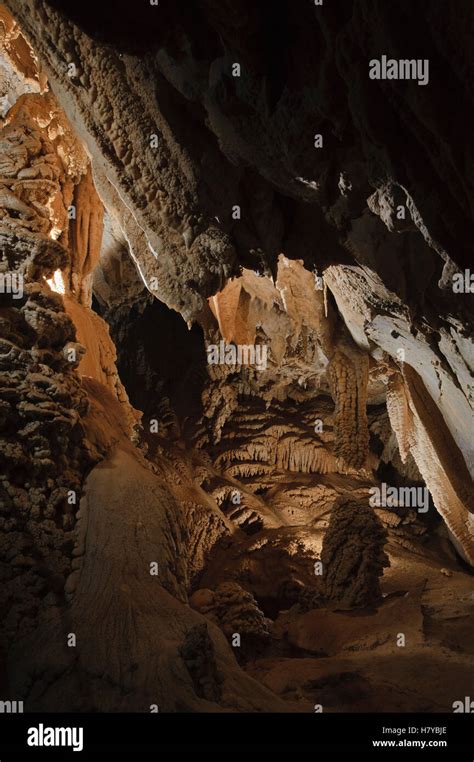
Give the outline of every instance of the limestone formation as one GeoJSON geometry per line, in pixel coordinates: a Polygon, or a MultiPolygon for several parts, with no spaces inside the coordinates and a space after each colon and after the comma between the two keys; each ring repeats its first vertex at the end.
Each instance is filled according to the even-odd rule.
{"type": "Polygon", "coordinates": [[[93,462],[85,444],[81,420],[87,415],[88,401],[76,373],[77,362],[68,361],[68,352],[76,349],[74,327],[64,311],[61,299],[45,286],[27,284],[21,306],[2,308],[1,371],[1,437],[0,444],[2,472],[0,494],[2,561],[1,611],[2,621],[1,646],[35,629],[43,600],[51,606],[61,603],[66,579],[71,572],[73,533],[80,497],[84,472],[93,462]]]}
{"type": "Polygon", "coordinates": [[[207,629],[207,624],[195,625],[188,631],[183,644],[179,652],[183,659],[189,672],[192,677],[197,695],[209,701],[219,702],[221,698],[221,685],[222,679],[217,670],[212,640],[209,636],[207,629]]]}
{"type": "Polygon", "coordinates": [[[219,584],[215,591],[203,590],[196,591],[190,599],[191,606],[220,626],[230,642],[237,636],[239,638],[238,645],[238,654],[255,655],[261,647],[266,645],[270,639],[270,633],[271,621],[265,617],[251,593],[247,592],[236,582],[227,582],[219,584]]]}
{"type": "Polygon", "coordinates": [[[384,549],[386,534],[378,518],[367,505],[348,498],[337,501],[333,509],[328,529],[324,537],[321,555],[321,561],[323,570],[322,585],[324,596],[330,605],[345,608],[363,607],[379,601],[381,597],[380,577],[389,561],[384,549]]]}
{"type": "Polygon", "coordinates": [[[474,539],[474,502],[472,289],[472,149],[465,115],[472,109],[471,2],[462,0],[438,13],[435,4],[354,0],[317,4],[208,0],[118,3],[117,8],[56,0],[6,0],[0,11],[0,696],[25,700],[25,711],[222,712],[323,711],[452,711],[452,700],[471,691],[474,539]],[[416,46],[430,61],[430,84],[368,77],[374,47],[397,56],[416,46]],[[408,646],[400,659],[399,632],[406,633],[408,646]]]}

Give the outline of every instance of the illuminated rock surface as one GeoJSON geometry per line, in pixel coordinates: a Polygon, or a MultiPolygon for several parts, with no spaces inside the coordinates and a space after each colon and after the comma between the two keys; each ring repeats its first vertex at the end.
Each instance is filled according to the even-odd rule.
{"type": "Polygon", "coordinates": [[[474,503],[472,294],[453,287],[472,264],[472,149],[463,115],[472,107],[471,3],[460,2],[456,15],[442,2],[451,24],[419,1],[399,10],[367,0],[268,10],[266,4],[204,0],[184,6],[170,0],[139,11],[119,2],[114,17],[104,20],[102,7],[40,0],[9,0],[0,9],[0,329],[0,689],[25,701],[26,710],[163,711],[315,711],[449,711],[472,685],[474,503]],[[374,49],[403,51],[417,42],[423,20],[419,56],[430,50],[429,85],[369,80],[367,63],[374,49]],[[384,484],[426,495],[426,505],[371,503],[384,484]]]}

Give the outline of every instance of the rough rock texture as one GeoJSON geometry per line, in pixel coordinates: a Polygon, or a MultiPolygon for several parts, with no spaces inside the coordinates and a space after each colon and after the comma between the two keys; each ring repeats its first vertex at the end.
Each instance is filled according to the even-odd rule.
{"type": "Polygon", "coordinates": [[[252,711],[260,707],[275,711],[284,710],[285,703],[240,671],[222,632],[209,623],[208,629],[214,645],[216,669],[222,676],[220,701],[203,686],[213,663],[212,648],[204,636],[209,658],[197,658],[195,637],[202,642],[202,637],[189,635],[189,631],[207,621],[184,604],[188,561],[194,549],[186,543],[185,520],[181,537],[175,521],[179,506],[163,481],[156,477],[148,464],[122,434],[119,449],[95,468],[89,476],[80,510],[75,549],[77,564],[66,588],[72,599],[66,609],[49,609],[44,614],[42,625],[30,639],[24,638],[11,648],[9,664],[13,693],[26,696],[29,708],[41,707],[56,711],[64,706],[77,711],[148,711],[151,704],[157,704],[161,711],[194,711],[224,708],[252,711]],[[68,648],[67,633],[75,633],[77,646],[68,648]],[[37,663],[43,664],[42,676],[35,677],[37,663]]]}
{"type": "MultiPolygon", "coordinates": [[[[13,102],[3,121],[0,136],[0,218],[1,334],[0,447],[2,471],[0,497],[1,527],[1,589],[2,647],[33,632],[46,611],[64,607],[68,579],[73,571],[74,530],[85,473],[108,451],[104,442],[90,443],[84,430],[90,408],[88,396],[80,381],[87,353],[86,370],[93,376],[93,353],[85,352],[91,336],[82,330],[85,320],[92,322],[97,342],[108,338],[107,326],[89,308],[84,283],[100,250],[102,207],[92,186],[86,153],[69,127],[67,119],[50,92],[27,43],[6,12],[2,11],[2,44],[8,55],[4,65],[17,73],[17,81],[36,81],[38,93],[19,94],[7,79],[7,92],[13,102]],[[70,219],[68,212],[85,177],[89,184],[88,205],[70,219]],[[83,317],[82,324],[77,319],[77,309],[83,317]]],[[[111,374],[130,429],[136,421],[114,367],[115,350],[109,339],[109,358],[96,357],[97,372],[111,374]]]]}
{"type": "Polygon", "coordinates": [[[179,651],[193,680],[197,696],[210,701],[219,702],[221,698],[221,685],[222,679],[217,670],[212,640],[208,635],[207,624],[194,625],[187,633],[184,642],[179,651]]]}
{"type": "Polygon", "coordinates": [[[3,476],[0,491],[1,636],[0,691],[25,700],[27,710],[159,711],[311,711],[320,702],[326,711],[451,711],[452,701],[469,694],[472,672],[473,468],[472,293],[454,288],[455,278],[470,272],[473,231],[471,148],[464,125],[473,99],[470,36],[474,13],[471,3],[366,0],[272,4],[242,0],[143,3],[73,4],[57,0],[8,0],[0,9],[0,277],[23,276],[24,293],[17,297],[2,286],[0,312],[0,417],[3,476]],[[370,57],[388,53],[401,57],[430,56],[430,84],[372,80],[366,74],[370,57]],[[385,484],[430,490],[427,515],[405,505],[369,506],[369,491],[385,484]],[[251,349],[262,362],[209,361],[211,351],[222,344],[224,350],[251,349]],[[242,655],[237,661],[229,637],[242,635],[242,655]],[[396,638],[407,636],[402,660],[396,638]]]}
{"type": "Polygon", "coordinates": [[[380,577],[385,566],[389,565],[388,557],[384,551],[384,546],[387,536],[378,518],[368,505],[349,499],[341,499],[334,505],[328,529],[324,537],[321,554],[323,589],[324,596],[330,604],[343,608],[364,607],[380,600],[381,596],[380,577]]]}
{"type": "Polygon", "coordinates": [[[211,620],[220,626],[224,633],[231,641],[236,635],[240,637],[238,654],[244,653],[247,657],[251,654],[254,658],[259,647],[269,642],[271,621],[265,617],[251,593],[247,592],[236,582],[227,582],[219,584],[215,591],[202,589],[195,592],[190,599],[190,605],[211,620]]]}
{"type": "Polygon", "coordinates": [[[86,162],[85,154],[68,127],[64,114],[48,93],[21,95],[18,83],[27,80],[26,90],[41,91],[45,85],[45,77],[40,75],[30,49],[12,19],[2,10],[2,44],[13,58],[15,77],[7,78],[6,97],[12,101],[0,133],[0,234],[1,248],[0,273],[3,278],[13,277],[13,289],[2,288],[1,321],[1,441],[2,481],[0,503],[2,540],[1,646],[34,630],[44,606],[58,606],[64,602],[65,582],[72,569],[73,532],[84,473],[95,461],[85,440],[82,422],[88,411],[88,401],[76,372],[83,349],[77,342],[74,326],[65,311],[61,298],[44,281],[69,266],[67,206],[86,162]]]}
{"type": "Polygon", "coordinates": [[[0,599],[2,625],[1,644],[26,634],[35,628],[39,610],[46,600],[49,605],[63,601],[65,581],[71,570],[72,535],[84,471],[92,462],[84,441],[81,419],[87,412],[88,402],[75,371],[76,363],[70,363],[63,352],[74,346],[74,328],[64,311],[59,296],[50,293],[47,287],[27,285],[22,306],[2,308],[0,321],[2,330],[0,363],[1,367],[0,403],[1,407],[1,482],[0,493],[1,571],[2,581],[0,599]]]}
{"type": "MultiPolygon", "coordinates": [[[[465,321],[471,295],[453,293],[451,276],[470,262],[467,244],[473,224],[469,212],[466,161],[455,150],[454,119],[438,119],[437,96],[446,80],[455,82],[468,65],[462,52],[467,18],[472,19],[472,9],[464,2],[447,37],[443,31],[442,14],[415,3],[396,10],[369,0],[332,4],[331,9],[282,7],[275,10],[280,29],[292,28],[292,34],[278,36],[278,44],[255,45],[267,26],[264,7],[249,8],[245,1],[217,9],[212,2],[198,2],[186,11],[168,2],[142,10],[133,23],[150,30],[141,43],[129,43],[116,25],[108,25],[92,43],[96,25],[86,8],[61,14],[61,2],[9,0],[9,7],[17,14],[58,96],[91,154],[98,191],[129,246],[140,273],[149,290],[188,319],[198,319],[205,310],[204,298],[217,292],[238,262],[264,272],[275,272],[280,251],[319,269],[356,344],[380,358],[382,349],[396,361],[417,364],[424,353],[428,392],[439,401],[443,416],[472,474],[471,391],[456,380],[468,365],[465,321]],[[403,30],[409,27],[418,44],[421,23],[423,44],[430,52],[433,87],[394,87],[389,81],[373,82],[361,63],[376,49],[397,51],[413,44],[403,30]],[[208,34],[207,54],[193,55],[197,27],[208,34]],[[314,150],[314,134],[319,131],[326,140],[324,150],[314,150]],[[418,266],[426,275],[415,289],[411,276],[418,266]],[[236,59],[241,65],[241,77],[232,77],[231,65],[236,59]],[[404,208],[405,224],[394,223],[399,205],[404,208]],[[233,206],[241,206],[241,219],[232,216],[233,206]],[[184,111],[189,117],[185,127],[180,117],[184,111]]],[[[361,393],[367,360],[354,361],[355,348],[348,363],[337,352],[332,377],[341,379],[352,421],[338,422],[336,431],[352,435],[351,451],[347,449],[347,435],[338,443],[338,457],[360,468],[367,438],[361,393]]],[[[442,113],[461,114],[471,98],[468,90],[451,87],[442,113]]]]}

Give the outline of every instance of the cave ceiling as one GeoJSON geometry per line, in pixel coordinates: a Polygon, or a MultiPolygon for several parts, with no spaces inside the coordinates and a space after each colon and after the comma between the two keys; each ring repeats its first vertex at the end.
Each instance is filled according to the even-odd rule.
{"type": "Polygon", "coordinates": [[[310,711],[321,703],[331,711],[375,711],[383,697],[385,711],[447,711],[472,680],[472,567],[474,563],[473,316],[474,163],[468,116],[473,110],[472,3],[425,2],[251,2],[247,0],[74,3],[57,0],[7,0],[0,7],[0,408],[2,479],[0,486],[1,639],[0,685],[28,701],[31,710],[136,711],[155,703],[166,711],[310,711]],[[389,53],[395,59],[429,61],[425,79],[409,82],[370,78],[369,60],[389,53]],[[400,632],[406,632],[412,649],[388,699],[385,695],[400,632]],[[434,674],[449,668],[441,696],[432,698],[434,674]],[[77,658],[64,642],[65,628],[77,638],[77,658]]]}

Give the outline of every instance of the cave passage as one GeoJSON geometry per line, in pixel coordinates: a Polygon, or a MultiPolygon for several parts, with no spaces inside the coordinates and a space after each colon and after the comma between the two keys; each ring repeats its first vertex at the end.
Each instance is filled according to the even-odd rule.
{"type": "Polygon", "coordinates": [[[7,0],[0,12],[0,700],[23,703],[27,712],[451,712],[470,695],[473,675],[473,370],[471,262],[470,147],[457,138],[472,100],[466,72],[474,8],[460,0],[458,12],[443,3],[450,25],[422,2],[401,3],[398,17],[391,4],[364,0],[315,4],[194,1],[96,7],[41,0],[7,0]],[[402,63],[386,78],[388,53],[402,63]],[[371,77],[369,62],[380,55],[383,66],[371,77]]]}

